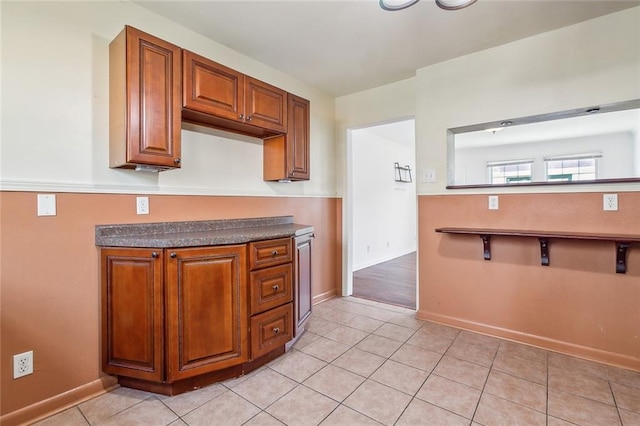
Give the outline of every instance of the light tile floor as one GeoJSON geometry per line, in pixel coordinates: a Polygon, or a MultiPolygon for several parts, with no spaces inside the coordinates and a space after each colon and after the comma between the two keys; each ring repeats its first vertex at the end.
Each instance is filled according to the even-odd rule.
{"type": "Polygon", "coordinates": [[[393,306],[349,297],[329,300],[316,306],[306,332],[288,353],[248,375],[177,396],[170,397],[120,387],[42,421],[37,425],[284,425],[550,425],[640,425],[640,373],[608,366],[507,341],[415,319],[414,312],[393,306]]]}

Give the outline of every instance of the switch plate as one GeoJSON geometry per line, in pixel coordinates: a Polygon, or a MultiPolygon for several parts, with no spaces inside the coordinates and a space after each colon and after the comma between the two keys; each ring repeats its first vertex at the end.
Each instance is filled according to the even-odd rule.
{"type": "Polygon", "coordinates": [[[148,215],[149,213],[149,201],[148,197],[136,197],[137,214],[140,215],[148,215]]]}
{"type": "Polygon", "coordinates": [[[56,194],[37,194],[37,216],[56,216],[56,194]]]}
{"type": "Polygon", "coordinates": [[[491,210],[498,210],[499,208],[499,197],[496,195],[492,195],[488,196],[488,209],[491,210]]]}
{"type": "Polygon", "coordinates": [[[436,173],[435,169],[425,169],[423,172],[423,182],[428,183],[432,183],[436,182],[436,173]]]}
{"type": "Polygon", "coordinates": [[[616,194],[603,194],[603,210],[606,211],[618,211],[618,195],[616,194]]]}

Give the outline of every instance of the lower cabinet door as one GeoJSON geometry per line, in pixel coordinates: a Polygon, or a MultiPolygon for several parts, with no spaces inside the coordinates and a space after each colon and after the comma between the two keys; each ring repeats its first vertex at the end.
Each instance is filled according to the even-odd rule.
{"type": "Polygon", "coordinates": [[[163,314],[164,302],[163,297],[162,250],[126,248],[101,249],[102,345],[102,368],[105,373],[153,381],[162,381],[164,377],[164,331],[163,314]]]}
{"type": "Polygon", "coordinates": [[[246,268],[247,262],[245,245],[167,250],[166,255],[167,347],[168,383],[244,363],[249,359],[248,340],[247,275],[246,268]]]}
{"type": "Polygon", "coordinates": [[[291,302],[284,305],[254,316],[251,319],[251,338],[252,358],[256,359],[291,340],[293,333],[293,307],[291,302]]]}
{"type": "Polygon", "coordinates": [[[294,338],[304,331],[305,323],[311,314],[312,308],[312,299],[311,278],[312,280],[311,263],[312,257],[311,255],[313,234],[306,234],[295,238],[294,265],[294,291],[295,295],[294,332],[294,338]]]}

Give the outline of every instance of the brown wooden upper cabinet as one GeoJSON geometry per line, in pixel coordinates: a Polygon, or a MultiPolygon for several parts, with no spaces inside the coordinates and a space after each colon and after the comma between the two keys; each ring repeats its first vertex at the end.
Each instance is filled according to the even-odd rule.
{"type": "Polygon", "coordinates": [[[110,44],[110,168],[136,168],[139,164],[162,169],[180,167],[181,110],[180,106],[181,86],[181,51],[179,47],[131,27],[127,26],[110,44]]]}
{"type": "Polygon", "coordinates": [[[181,167],[181,122],[187,122],[264,139],[264,180],[309,180],[309,101],[288,93],[283,90],[222,65],[127,25],[110,45],[110,167],[115,168],[162,170],[181,167]]]}
{"type": "Polygon", "coordinates": [[[310,132],[309,128],[310,118],[310,101],[292,94],[288,94],[288,130],[285,134],[264,140],[263,167],[263,179],[267,181],[292,180],[310,180],[310,132]]]}
{"type": "Polygon", "coordinates": [[[183,116],[185,120],[261,137],[287,132],[287,93],[283,90],[246,75],[189,51],[183,50],[183,116]]]}

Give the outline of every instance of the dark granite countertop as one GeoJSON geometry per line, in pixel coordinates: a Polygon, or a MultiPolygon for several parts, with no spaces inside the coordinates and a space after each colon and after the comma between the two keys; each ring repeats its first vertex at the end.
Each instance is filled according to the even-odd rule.
{"type": "Polygon", "coordinates": [[[296,236],[314,232],[313,226],[297,224],[293,223],[293,216],[279,216],[258,218],[179,222],[167,222],[113,225],[97,225],[95,229],[95,245],[103,247],[124,247],[157,248],[206,246],[234,244],[240,244],[255,241],[296,236]]]}

